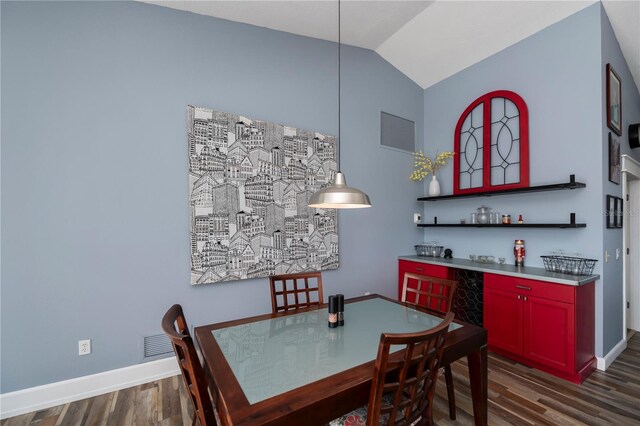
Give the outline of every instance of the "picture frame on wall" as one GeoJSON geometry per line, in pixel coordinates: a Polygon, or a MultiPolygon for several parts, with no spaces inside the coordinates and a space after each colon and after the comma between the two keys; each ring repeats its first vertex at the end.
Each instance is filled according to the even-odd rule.
{"type": "Polygon", "coordinates": [[[608,148],[609,156],[609,181],[616,184],[620,185],[621,173],[621,157],[620,142],[609,133],[608,138],[609,150],[608,148]]]}
{"type": "Polygon", "coordinates": [[[335,270],[339,268],[339,252],[338,217],[336,209],[324,208],[312,208],[308,206],[311,195],[329,184],[337,172],[338,139],[333,135],[257,119],[238,114],[189,105],[187,109],[187,132],[186,139],[188,150],[191,271],[191,285],[197,285],[251,279],[313,271],[335,270]]]}
{"type": "Polygon", "coordinates": [[[623,227],[623,200],[622,198],[610,195],[607,195],[606,200],[606,227],[609,229],[617,229],[623,227]]]}
{"type": "Polygon", "coordinates": [[[621,81],[618,75],[610,64],[606,64],[606,101],[607,125],[616,135],[621,136],[622,134],[622,122],[621,81]]]}

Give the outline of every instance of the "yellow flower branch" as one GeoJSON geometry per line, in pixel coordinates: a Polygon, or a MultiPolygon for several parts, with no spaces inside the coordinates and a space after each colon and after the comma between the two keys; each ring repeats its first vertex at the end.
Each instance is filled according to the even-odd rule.
{"type": "Polygon", "coordinates": [[[435,159],[425,156],[423,152],[419,151],[414,153],[415,160],[414,165],[415,168],[413,172],[410,176],[410,179],[414,181],[421,181],[430,174],[434,174],[439,169],[445,166],[448,160],[454,156],[455,152],[447,151],[443,152],[436,155],[435,159]]]}

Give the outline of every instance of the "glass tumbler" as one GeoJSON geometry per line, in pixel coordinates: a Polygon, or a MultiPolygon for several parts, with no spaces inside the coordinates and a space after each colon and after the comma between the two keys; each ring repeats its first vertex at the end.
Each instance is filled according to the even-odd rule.
{"type": "Polygon", "coordinates": [[[472,224],[476,224],[478,223],[477,220],[477,213],[471,213],[470,223],[472,224]]]}

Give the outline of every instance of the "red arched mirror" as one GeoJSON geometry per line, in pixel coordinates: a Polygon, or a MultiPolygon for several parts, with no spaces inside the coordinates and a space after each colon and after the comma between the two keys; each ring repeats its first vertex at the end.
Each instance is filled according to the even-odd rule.
{"type": "Polygon", "coordinates": [[[478,98],[468,106],[459,119],[455,130],[454,193],[459,194],[491,191],[529,186],[529,151],[528,128],[528,110],[524,101],[517,93],[503,90],[488,93],[478,98]]]}

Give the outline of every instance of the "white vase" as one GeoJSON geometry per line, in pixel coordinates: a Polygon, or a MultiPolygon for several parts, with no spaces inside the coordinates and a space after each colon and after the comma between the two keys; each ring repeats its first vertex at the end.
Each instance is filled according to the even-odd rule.
{"type": "Polygon", "coordinates": [[[439,196],[440,194],[440,184],[437,179],[435,175],[436,174],[433,174],[431,182],[429,183],[428,194],[430,196],[439,196]]]}

